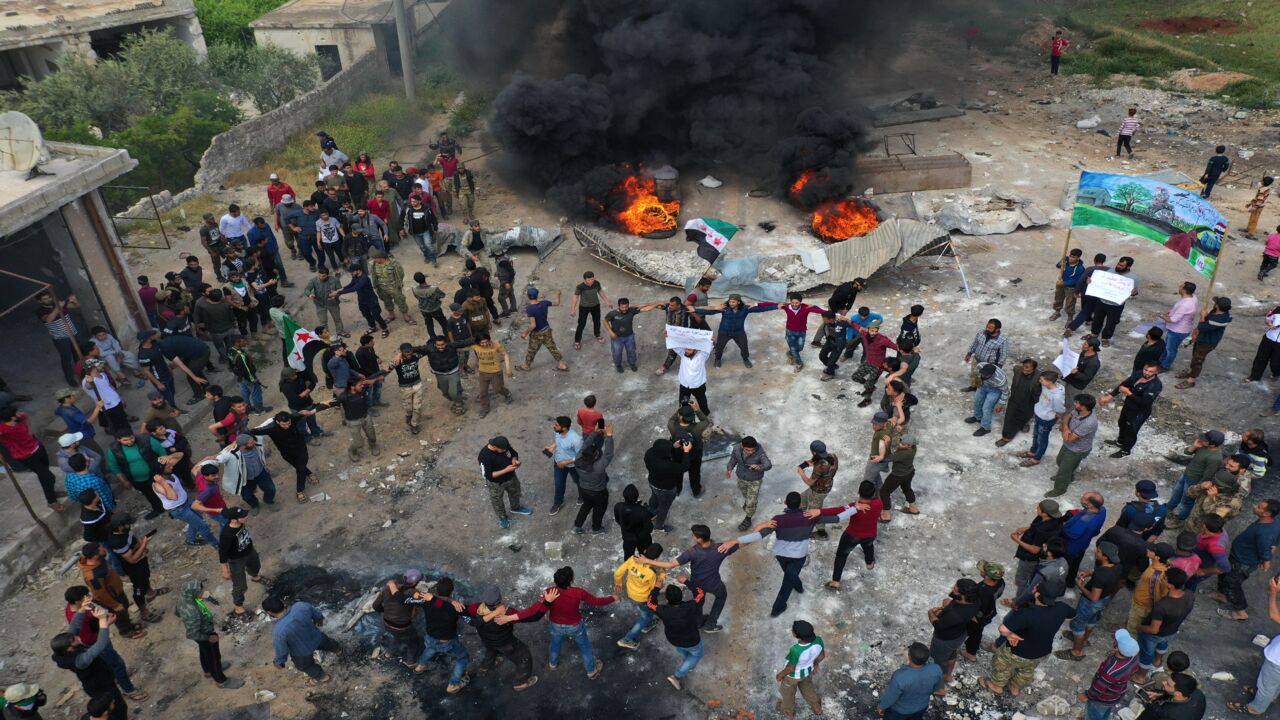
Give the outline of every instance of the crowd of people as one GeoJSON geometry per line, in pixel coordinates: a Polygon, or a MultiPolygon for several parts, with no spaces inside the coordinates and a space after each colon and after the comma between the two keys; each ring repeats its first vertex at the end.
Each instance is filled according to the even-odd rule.
{"type": "MultiPolygon", "coordinates": [[[[518,307],[512,258],[490,252],[474,210],[475,184],[456,143],[442,133],[432,163],[377,174],[367,154],[352,160],[321,134],[322,169],[309,200],[273,174],[267,188],[269,215],[248,219],[234,203],[220,220],[207,214],[198,234],[212,267],[193,254],[157,288],[140,276],[138,294],[150,321],[130,351],[104,327],[77,330],[75,298],[39,297],[38,312],[61,356],[67,386],[53,394],[65,430],[53,459],[15,402],[0,408],[0,444],[15,467],[34,473],[51,508],[79,507],[84,542],[76,561],[83,581],[64,592],[66,629],[50,640],[54,663],[76,675],[87,696],[87,718],[126,719],[128,702],[146,700],[111,638],[140,639],[165,615],[156,601],[171,590],[153,583],[147,549],[157,530],[139,533],[121,495],[133,489],[145,500],[144,522],[168,514],[191,545],[213,548],[233,606],[223,614],[204,580],[187,580],[172,600],[207,680],[229,691],[245,685],[220,657],[220,631],[250,617],[249,584],[270,587],[251,530],[256,515],[282,509],[262,445],[268,439],[295,474],[295,502],[308,503],[310,449],[332,433],[319,426],[321,412],[337,410],[350,436],[349,461],[380,456],[378,425],[386,381],[394,377],[407,431],[417,436],[424,424],[423,358],[451,412],[485,419],[495,396],[514,401],[505,379],[532,368],[544,346],[561,372],[570,369],[554,338],[550,311],[562,306],[562,294],[528,286],[518,307]],[[456,204],[469,228],[457,249],[465,264],[452,295],[417,271],[410,286],[427,338],[378,354],[392,322],[419,325],[405,298],[404,253],[411,248],[435,267],[443,254],[435,232],[456,204]],[[301,292],[316,314],[312,334],[323,348],[301,354],[285,300],[289,261],[312,272],[301,292]],[[516,312],[524,315],[525,361],[515,366],[496,332],[516,312]],[[208,437],[190,437],[183,407],[209,402],[208,437]],[[348,348],[342,296],[353,295],[366,327],[348,348]],[[264,403],[265,372],[278,361],[282,411],[264,403]],[[149,390],[144,415],[133,415],[122,392],[132,384],[149,390]],[[176,397],[179,374],[192,391],[184,404],[176,397]],[[266,360],[251,347],[255,336],[269,348],[266,360]],[[209,376],[226,372],[227,388],[209,376]]],[[[876,568],[878,535],[893,528],[895,514],[920,515],[913,483],[918,452],[937,453],[913,426],[925,307],[913,304],[891,340],[885,317],[857,301],[865,279],[840,284],[821,308],[793,292],[784,303],[710,302],[708,277],[689,294],[645,303],[611,297],[588,271],[569,302],[579,352],[588,323],[618,373],[639,371],[635,317],[660,308],[664,325],[711,330],[709,318],[719,316],[711,348],[670,346],[654,372],[676,371],[678,389],[666,427],[642,454],[648,489],[630,482],[610,511],[610,475],[620,437],[592,394],[575,413],[555,416],[543,454],[550,462],[554,516],[576,495],[573,534],[604,534],[610,516],[622,542],[609,594],[576,586],[573,567],[561,567],[543,591],[518,603],[495,585],[462,599],[450,577],[427,579],[415,568],[386,580],[374,603],[393,653],[418,673],[430,672],[436,655],[451,659],[445,691],[458,694],[471,683],[471,658],[460,627],[471,625],[484,651],[481,671],[509,659],[517,692],[538,683],[531,651],[514,626],[548,620],[547,670],[558,669],[565,639],[577,645],[589,681],[602,675],[583,608],[617,605],[634,622],[615,644],[631,651],[659,624],[678,661],[665,679],[679,691],[705,655],[704,636],[720,633],[729,593],[720,568],[730,557],[765,538],[782,575],[769,615],[785,616],[816,542],[842,523],[827,591],[840,592],[850,553],[859,547],[865,568],[876,568]],[[774,466],[763,437],[734,438],[723,469],[742,500],[737,537],[715,539],[705,517],[690,524],[683,552],[668,552],[654,537],[672,538],[686,481],[694,498],[703,495],[707,443],[720,432],[708,389],[708,362],[716,369],[730,340],[749,369],[748,318],[780,309],[788,363],[802,373],[807,345],[818,348],[821,382],[847,376],[869,414],[870,441],[864,458],[837,440],[812,439],[782,505],[758,520],[761,489],[774,466]],[[862,469],[856,483],[836,484],[841,456],[862,469]]],[[[1110,271],[1133,278],[1133,258],[1095,255],[1089,267],[1075,248],[1059,261],[1050,321],[1067,315],[1064,339],[1088,324],[1075,361],[1049,369],[1032,356],[1011,363],[1012,344],[998,317],[987,321],[964,352],[975,438],[998,433],[995,448],[1018,442],[1017,466],[1039,466],[1059,435],[1054,470],[1028,524],[1012,531],[1013,586],[1006,588],[1006,563],[983,558],[927,614],[931,639],[911,643],[878,699],[881,716],[917,720],[954,679],[956,662],[991,655],[981,686],[993,694],[1020,696],[1060,633],[1073,643],[1057,657],[1080,662],[1106,607],[1128,590],[1127,622],[1111,630],[1093,680],[1079,696],[1088,720],[1105,720],[1136,684],[1146,720],[1199,720],[1206,706],[1187,652],[1171,647],[1195,604],[1197,586],[1214,575],[1225,621],[1247,620],[1246,581],[1269,566],[1280,529],[1280,500],[1251,500],[1252,482],[1268,474],[1271,457],[1262,429],[1243,427],[1231,448],[1222,429],[1208,428],[1190,440],[1166,503],[1151,480],[1139,481],[1109,530],[1103,493],[1086,489],[1074,511],[1058,504],[1095,448],[1101,407],[1120,403],[1112,460],[1130,456],[1184,344],[1193,348],[1177,389],[1192,388],[1232,320],[1229,297],[1198,311],[1194,283],[1183,283],[1162,324],[1149,330],[1124,380],[1111,387],[1094,387],[1126,306],[1087,294],[1093,272],[1110,271]],[[1232,540],[1225,524],[1251,512],[1253,520],[1232,540]]],[[[338,649],[315,605],[262,593],[261,608],[273,621],[274,666],[293,664],[313,687],[331,680],[316,653],[338,649]]],[[[794,718],[798,693],[816,715],[823,711],[816,680],[828,655],[813,621],[791,618],[792,645],[778,657],[779,713],[794,718]]],[[[521,487],[522,457],[507,436],[498,433],[477,451],[483,484],[500,529],[534,512],[521,487]]],[[[1280,691],[1279,635],[1268,645],[1253,697],[1230,709],[1261,715],[1280,691]]],[[[1280,369],[1280,312],[1275,309],[1246,383],[1280,369]]],[[[5,718],[37,718],[46,696],[32,684],[18,684],[6,691],[5,718]]],[[[1280,623],[1280,580],[1269,580],[1269,617],[1280,623]]]]}

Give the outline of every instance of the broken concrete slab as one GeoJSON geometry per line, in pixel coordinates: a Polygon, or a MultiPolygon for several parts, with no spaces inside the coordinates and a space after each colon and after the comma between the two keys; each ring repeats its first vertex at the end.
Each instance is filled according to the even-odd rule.
{"type": "Polygon", "coordinates": [[[882,112],[875,115],[873,123],[875,127],[880,128],[922,122],[927,122],[962,116],[966,112],[952,105],[940,105],[935,107],[913,111],[897,112],[882,112]]]}
{"type": "Polygon", "coordinates": [[[1016,193],[984,187],[980,189],[961,193],[948,193],[940,197],[926,198],[916,197],[919,216],[948,231],[958,231],[968,235],[987,235],[1011,233],[1021,228],[1030,228],[1053,224],[1065,218],[1067,214],[1061,210],[1041,205],[1016,193]]]}

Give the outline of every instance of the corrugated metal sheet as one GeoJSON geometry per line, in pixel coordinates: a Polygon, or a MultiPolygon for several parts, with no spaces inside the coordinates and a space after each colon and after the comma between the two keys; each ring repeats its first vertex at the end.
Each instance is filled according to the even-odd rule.
{"type": "Polygon", "coordinates": [[[868,277],[881,267],[890,262],[898,266],[935,241],[947,237],[948,233],[937,226],[913,220],[889,218],[865,236],[826,247],[826,255],[832,269],[822,280],[834,284],[848,281],[858,277],[868,277]]]}

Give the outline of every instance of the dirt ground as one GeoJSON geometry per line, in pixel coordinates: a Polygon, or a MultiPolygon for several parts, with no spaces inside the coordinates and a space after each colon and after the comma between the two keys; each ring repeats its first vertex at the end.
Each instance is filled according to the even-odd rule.
{"type": "MultiPolygon", "coordinates": [[[[628,482],[645,487],[641,456],[676,407],[676,378],[652,373],[663,355],[659,317],[639,318],[640,372],[615,375],[606,348],[587,335],[575,351],[567,306],[550,311],[556,339],[572,370],[557,374],[545,352],[509,383],[515,399],[478,421],[472,380],[466,382],[470,412],[457,419],[438,395],[428,392],[425,433],[412,437],[401,422],[397,390],[388,385],[377,427],[384,453],[353,465],[345,459],[346,433],[327,438],[313,456],[315,503],[294,505],[289,470],[274,455],[269,463],[282,489],[283,510],[249,520],[275,592],[312,601],[327,613],[326,629],[345,649],[324,661],[336,680],[315,692],[303,688],[301,674],[271,668],[270,624],[264,617],[225,632],[223,653],[246,688],[223,692],[200,678],[195,650],[174,616],[172,594],[155,603],[166,615],[143,640],[115,641],[151,699],[130,708],[139,717],[261,717],[256,701],[268,698],[272,718],[551,717],[771,717],[791,620],[808,618],[826,641],[828,660],[818,678],[828,717],[866,718],[908,643],[930,637],[925,615],[980,558],[1013,562],[1008,532],[1029,521],[1053,468],[1019,469],[1012,455],[1029,444],[1023,435],[1004,450],[971,435],[962,355],[986,317],[1002,317],[1013,356],[1053,360],[1061,325],[1046,321],[1064,228],[1044,228],[1003,236],[954,238],[970,291],[952,261],[919,260],[876,274],[859,300],[894,323],[912,303],[923,302],[923,362],[913,391],[921,400],[912,425],[922,440],[916,480],[922,515],[897,515],[878,540],[879,566],[867,572],[854,556],[838,594],[820,589],[834,554],[834,541],[817,542],[804,578],[808,589],[778,621],[766,617],[780,575],[766,547],[749,546],[723,566],[730,591],[722,635],[706,636],[707,656],[678,693],[662,679],[679,663],[659,632],[645,636],[636,652],[614,646],[632,620],[630,611],[609,607],[593,614],[588,626],[604,677],[587,681],[574,648],[554,673],[546,668],[546,628],[519,625],[516,633],[532,646],[541,683],[523,695],[510,691],[510,669],[475,676],[471,689],[446,697],[444,664],[419,677],[387,660],[375,658],[366,620],[344,629],[369,588],[409,566],[457,578],[463,598],[496,583],[512,603],[530,603],[560,565],[573,564],[580,586],[608,594],[621,551],[612,521],[603,536],[571,535],[571,506],[550,517],[551,473],[538,450],[549,441],[551,418],[572,413],[589,392],[616,429],[618,452],[610,471],[611,504],[628,482]],[[499,530],[474,463],[483,442],[498,433],[507,435],[526,463],[520,473],[531,515],[499,530]],[[547,558],[548,541],[563,543],[563,561],[547,558]]],[[[1101,100],[1074,77],[1049,78],[1045,69],[963,54],[952,40],[924,43],[939,56],[903,59],[881,85],[901,85],[928,77],[946,102],[981,99],[992,111],[910,128],[924,152],[960,151],[974,163],[974,184],[1006,187],[1055,207],[1081,168],[1137,173],[1173,166],[1197,176],[1214,143],[1259,148],[1273,132],[1273,115],[1253,114],[1241,122],[1209,107],[1170,121],[1160,111],[1145,117],[1134,161],[1111,159],[1114,141],[1073,125],[1096,111],[1112,129],[1129,101],[1122,89],[1101,100]]],[[[856,409],[848,379],[821,384],[813,348],[801,375],[785,364],[781,319],[768,313],[751,319],[752,371],[731,350],[707,384],[719,433],[759,437],[775,463],[761,495],[761,518],[800,484],[791,472],[812,439],[822,438],[844,460],[831,501],[850,497],[868,440],[871,409],[856,409]]],[[[1254,279],[1261,244],[1232,232],[1222,256],[1215,293],[1235,299],[1235,320],[1195,390],[1175,391],[1171,378],[1132,457],[1113,461],[1099,448],[1085,463],[1072,491],[1102,490],[1114,515],[1138,479],[1155,479],[1165,495],[1179,471],[1163,458],[1205,428],[1276,430],[1268,415],[1274,381],[1241,386],[1270,305],[1269,290],[1254,279]]],[[[35,681],[50,691],[49,718],[78,717],[84,701],[71,677],[48,662],[47,641],[60,627],[63,588],[80,581],[58,561],[0,609],[0,682],[35,681]]],[[[1254,618],[1243,624],[1223,623],[1204,594],[1174,646],[1190,652],[1216,719],[1253,679],[1261,654],[1249,639],[1270,632],[1260,580],[1247,585],[1254,618]],[[1234,683],[1207,679],[1229,671],[1234,683]]],[[[1094,388],[1098,392],[1126,375],[1139,337],[1126,331],[1168,309],[1182,280],[1206,284],[1179,258],[1144,240],[1081,229],[1072,242],[1086,251],[1134,255],[1142,293],[1131,302],[1094,388]]],[[[1047,658],[1022,699],[997,701],[975,687],[990,658],[959,666],[956,685],[929,717],[1004,720],[1053,695],[1073,700],[1107,648],[1097,641],[1082,664],[1047,658]]],[[[603,265],[568,239],[545,261],[517,252],[517,284],[569,292],[584,270],[594,270],[610,297],[647,303],[671,293],[603,265]]],[[[723,479],[721,459],[703,465],[708,491],[700,500],[681,495],[671,514],[676,534],[654,536],[672,553],[686,546],[688,524],[705,521],[718,539],[732,537],[741,513],[735,485],[723,479]]],[[[205,579],[226,610],[230,601],[210,549],[185,547],[178,524],[160,517],[153,566],[157,583],[177,590],[189,578],[205,579]]],[[[481,160],[479,214],[490,228],[518,222],[555,226],[559,213],[530,195],[499,187],[481,160]]],[[[1250,182],[1278,163],[1275,156],[1259,151],[1220,187],[1214,200],[1235,225],[1243,223],[1250,182]]],[[[398,253],[408,275],[423,269],[434,282],[452,288],[463,261],[454,254],[432,270],[411,249],[398,253]]],[[[193,231],[173,253],[131,254],[134,269],[158,277],[195,244],[193,231]]],[[[425,333],[398,320],[376,346],[386,356],[402,341],[422,342],[425,333]]],[[[231,189],[216,196],[264,212],[264,193],[257,187],[231,189]]],[[[497,333],[518,364],[526,348],[510,322],[497,333]]],[[[213,451],[211,438],[194,422],[189,433],[199,452],[213,451]]],[[[1117,410],[1103,410],[1101,440],[1114,437],[1117,410]]],[[[314,321],[295,289],[286,293],[302,322],[314,321]]],[[[744,180],[725,185],[718,203],[751,189],[744,180]]],[[[1122,619],[1129,597],[1123,593],[1108,618],[1122,619]]],[[[1275,482],[1255,483],[1257,497],[1274,496],[1275,482]]],[[[475,662],[482,650],[469,630],[464,638],[475,662]]],[[[339,431],[337,418],[326,412],[321,425],[339,431]]],[[[253,585],[248,602],[256,606],[264,591],[253,585]]],[[[687,195],[699,172],[684,172],[687,195]]],[[[129,495],[123,504],[137,511],[142,499],[129,495]]],[[[284,405],[274,388],[266,402],[284,405]]],[[[299,282],[306,267],[291,264],[299,282]]]]}

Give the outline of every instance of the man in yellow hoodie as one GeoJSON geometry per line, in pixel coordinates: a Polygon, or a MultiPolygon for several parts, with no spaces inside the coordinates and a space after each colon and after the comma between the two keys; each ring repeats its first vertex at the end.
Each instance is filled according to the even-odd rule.
{"type": "MultiPolygon", "coordinates": [[[[637,649],[639,635],[653,630],[657,625],[657,619],[653,610],[647,606],[652,594],[665,584],[665,572],[637,562],[635,557],[630,557],[614,571],[615,586],[614,595],[620,597],[625,577],[627,598],[634,604],[639,613],[639,617],[624,638],[617,640],[617,646],[627,649],[637,649]]],[[[641,554],[652,561],[662,556],[663,549],[659,543],[651,543],[641,554]]]]}

